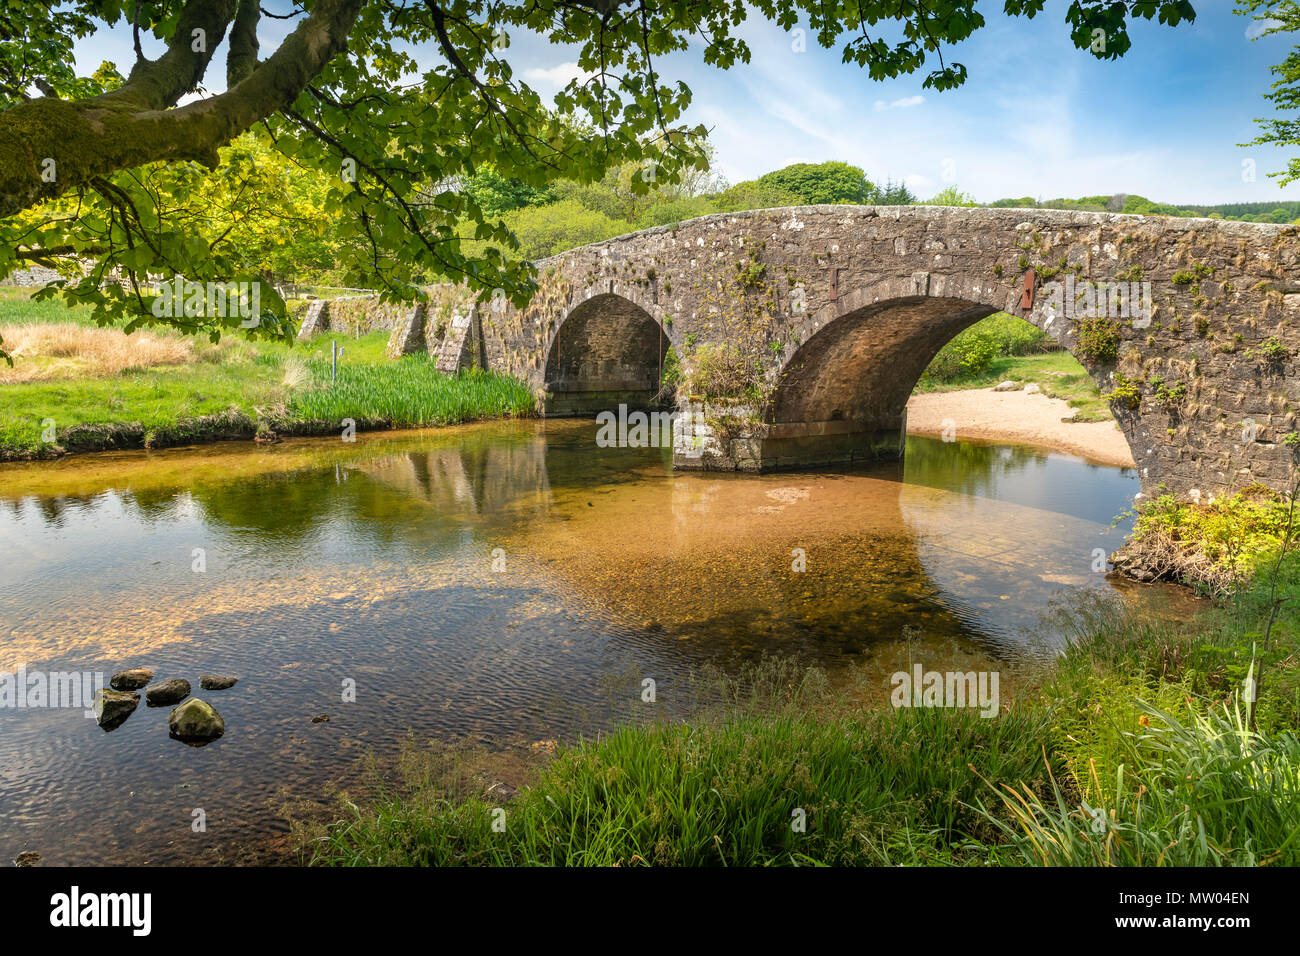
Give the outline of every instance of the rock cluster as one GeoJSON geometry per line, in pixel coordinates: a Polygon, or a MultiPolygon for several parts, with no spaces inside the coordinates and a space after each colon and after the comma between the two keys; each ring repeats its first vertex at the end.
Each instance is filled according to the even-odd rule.
{"type": "MultiPolygon", "coordinates": [[[[119,671],[110,678],[110,687],[98,690],[94,703],[94,712],[98,725],[110,732],[123,724],[139,705],[141,695],[137,691],[142,688],[149,707],[175,706],[167,719],[171,737],[198,746],[224,735],[225,721],[210,704],[198,698],[190,698],[191,686],[190,681],[180,678],[169,678],[153,683],[154,672],[147,668],[137,667],[119,671]]],[[[238,677],[225,675],[202,675],[199,684],[205,690],[222,690],[231,688],[240,681],[238,677]]]]}

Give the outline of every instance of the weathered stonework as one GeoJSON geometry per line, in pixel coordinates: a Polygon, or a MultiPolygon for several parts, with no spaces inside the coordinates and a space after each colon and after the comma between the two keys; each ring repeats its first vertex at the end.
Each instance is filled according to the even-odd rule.
{"type": "Polygon", "coordinates": [[[452,375],[463,368],[483,364],[481,337],[477,335],[477,325],[471,320],[467,330],[458,325],[473,317],[476,307],[474,293],[464,286],[446,283],[423,288],[428,301],[415,303],[385,302],[376,295],[346,297],[309,302],[305,308],[298,338],[305,339],[327,331],[353,335],[391,329],[385,355],[392,360],[408,354],[427,353],[436,358],[438,370],[452,375]],[[455,340],[449,345],[448,336],[455,340]]]}
{"type": "Polygon", "coordinates": [[[329,330],[330,326],[329,321],[330,301],[326,300],[317,300],[308,304],[297,336],[299,340],[308,339],[317,334],[329,330]]]}
{"type": "Polygon", "coordinates": [[[394,327],[386,347],[386,358],[395,359],[403,355],[426,351],[428,347],[425,327],[427,310],[426,304],[421,302],[411,306],[405,318],[394,327]]]}
{"type": "MultiPolygon", "coordinates": [[[[1111,405],[1132,449],[1145,489],[1213,492],[1257,480],[1280,488],[1294,459],[1283,438],[1296,431],[1300,401],[1300,240],[1295,227],[1213,220],[988,208],[816,206],[715,215],[589,245],[539,263],[539,291],[522,311],[507,304],[482,314],[487,365],[530,382],[545,413],[589,414],[624,400],[652,402],[670,345],[689,382],[704,348],[738,342],[762,356],[762,377],[770,399],[760,421],[714,429],[712,448],[695,458],[677,455],[678,467],[762,470],[897,455],[907,399],[921,373],[945,342],[981,318],[1001,310],[1040,326],[1084,363],[1105,393],[1132,382],[1136,408],[1117,398],[1111,405]],[[1154,310],[1144,322],[1118,317],[1107,334],[1114,356],[1095,356],[1079,321],[1052,304],[1048,282],[1149,282],[1154,310]],[[752,317],[738,326],[733,312],[752,317]]],[[[698,411],[701,403],[682,393],[679,408],[698,411]]]]}

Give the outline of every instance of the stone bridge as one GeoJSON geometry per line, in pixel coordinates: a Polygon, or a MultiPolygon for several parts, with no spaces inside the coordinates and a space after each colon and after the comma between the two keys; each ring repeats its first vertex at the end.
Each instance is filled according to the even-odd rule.
{"type": "Polygon", "coordinates": [[[680,411],[673,460],[681,468],[758,471],[897,457],[906,428],[905,405],[921,373],[945,342],[976,321],[1001,310],[1041,327],[1082,362],[1110,399],[1148,494],[1160,489],[1208,494],[1258,481],[1281,488],[1293,466],[1300,395],[1300,241],[1295,227],[1212,220],[993,208],[814,206],[714,215],[585,246],[538,263],[540,289],[524,310],[498,301],[479,307],[475,348],[489,367],[529,381],[546,415],[584,415],[671,400],[680,411]],[[675,392],[660,390],[666,373],[679,383],[675,392]]]}

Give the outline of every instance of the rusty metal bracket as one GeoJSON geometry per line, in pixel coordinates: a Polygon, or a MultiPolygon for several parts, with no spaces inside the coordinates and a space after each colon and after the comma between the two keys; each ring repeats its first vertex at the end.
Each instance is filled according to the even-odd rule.
{"type": "Polygon", "coordinates": [[[1035,269],[1031,268],[1024,274],[1024,287],[1020,308],[1026,311],[1032,309],[1036,284],[1036,273],[1035,269]]]}

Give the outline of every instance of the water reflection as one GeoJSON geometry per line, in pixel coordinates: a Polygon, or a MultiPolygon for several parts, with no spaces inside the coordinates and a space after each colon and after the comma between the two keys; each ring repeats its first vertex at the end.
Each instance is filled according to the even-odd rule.
{"type": "MultiPolygon", "coordinates": [[[[405,731],[527,742],[593,732],[635,706],[641,676],[654,675],[662,709],[681,712],[680,680],[704,663],[726,666],[772,651],[837,670],[850,662],[879,672],[884,700],[888,674],[912,661],[1014,670],[1054,653],[1058,638],[1037,625],[1039,612],[1070,588],[1110,588],[1090,567],[1095,547],[1111,549],[1122,532],[1107,527],[1138,487],[1133,474],[1016,449],[911,439],[905,465],[831,473],[758,476],[673,475],[665,450],[597,449],[590,422],[521,422],[333,441],[90,456],[60,464],[0,467],[1,667],[104,671],[149,665],[162,677],[238,673],[236,688],[204,695],[226,718],[226,736],[195,750],[167,739],[165,712],[141,710],[109,735],[76,711],[0,710],[0,853],[36,849],[49,861],[210,860],[280,831],[270,806],[283,786],[293,795],[316,795],[326,780],[346,778],[362,749],[391,754],[405,731]],[[212,822],[206,835],[188,830],[193,806],[203,806],[212,822]],[[340,698],[346,680],[358,687],[355,704],[340,698]]],[[[1162,589],[1142,589],[1128,599],[1164,601],[1162,589]]]]}

